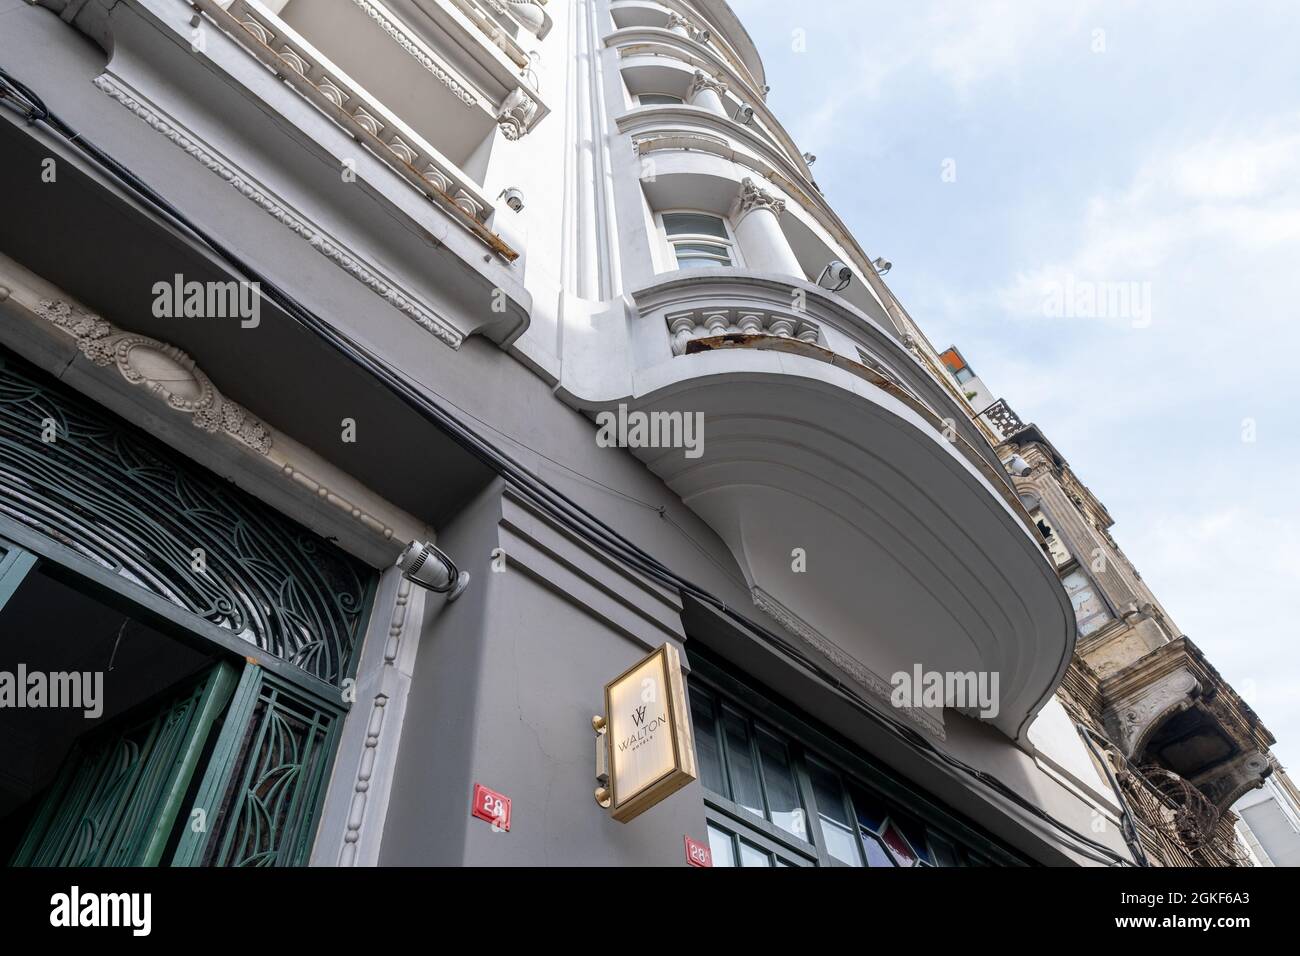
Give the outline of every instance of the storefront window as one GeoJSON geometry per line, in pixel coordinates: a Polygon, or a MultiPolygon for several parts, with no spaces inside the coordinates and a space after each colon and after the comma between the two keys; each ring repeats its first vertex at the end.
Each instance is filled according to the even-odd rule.
{"type": "Polygon", "coordinates": [[[865,762],[835,760],[834,747],[818,748],[797,717],[777,707],[712,664],[693,661],[690,698],[701,782],[704,788],[709,841],[715,866],[845,866],[892,867],[990,865],[1005,865],[1020,862],[988,840],[979,853],[970,848],[985,839],[959,824],[948,830],[940,823],[926,819],[934,812],[879,793],[865,762]]]}

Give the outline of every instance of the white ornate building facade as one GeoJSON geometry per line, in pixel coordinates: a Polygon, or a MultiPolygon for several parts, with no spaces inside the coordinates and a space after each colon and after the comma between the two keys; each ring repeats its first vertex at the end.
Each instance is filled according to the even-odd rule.
{"type": "Polygon", "coordinates": [[[1184,783],[1219,812],[1264,777],[1271,738],[1113,551],[1102,627],[1071,576],[1090,543],[1109,548],[1108,519],[1040,433],[994,422],[896,298],[816,185],[805,156],[766,105],[767,79],[753,42],[723,0],[39,0],[3,18],[0,163],[12,190],[0,231],[0,618],[9,669],[58,670],[105,661],[104,712],[94,722],[5,709],[0,838],[15,864],[686,864],[684,837],[710,846],[714,865],[979,865],[1203,862],[1198,845],[1166,848],[1146,818],[1191,807],[1184,783]],[[664,642],[678,648],[687,682],[700,778],[629,824],[614,823],[594,800],[591,723],[605,682],[664,642]],[[997,675],[996,707],[893,700],[894,674],[997,675]],[[470,581],[450,599],[393,566],[409,542],[433,542],[470,581]],[[477,783],[511,798],[509,831],[470,815],[477,783]],[[1182,781],[1132,798],[1119,754],[1182,781]],[[609,415],[636,426],[599,440],[609,415]],[[1014,478],[1004,463],[1014,452],[1031,470],[1014,478]]]}

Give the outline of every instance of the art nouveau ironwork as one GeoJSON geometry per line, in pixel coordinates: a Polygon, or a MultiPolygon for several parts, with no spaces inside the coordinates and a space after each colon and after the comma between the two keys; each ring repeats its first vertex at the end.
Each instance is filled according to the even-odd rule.
{"type": "Polygon", "coordinates": [[[0,350],[0,513],[47,535],[127,579],[328,682],[339,684],[349,672],[373,575],[362,563],[246,494],[201,469],[150,436],[109,416],[98,406],[0,350]]]}

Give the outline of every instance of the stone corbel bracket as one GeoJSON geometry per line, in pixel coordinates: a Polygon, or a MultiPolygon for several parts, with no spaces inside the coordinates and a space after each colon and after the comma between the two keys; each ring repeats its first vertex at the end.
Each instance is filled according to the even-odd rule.
{"type": "Polygon", "coordinates": [[[543,114],[537,100],[522,87],[518,87],[506,97],[497,113],[498,125],[502,133],[508,140],[515,141],[521,138],[535,126],[543,114]]]}
{"type": "Polygon", "coordinates": [[[433,533],[423,522],[395,507],[314,452],[225,396],[189,354],[172,344],[121,329],[7,257],[0,255],[0,339],[47,369],[51,369],[116,412],[150,429],[155,435],[326,537],[335,538],[344,549],[375,565],[391,564],[402,544],[413,539],[433,540],[433,533]],[[186,440],[184,429],[159,427],[159,418],[183,415],[199,433],[186,440]],[[78,373],[72,361],[79,354],[87,364],[78,373]]]}

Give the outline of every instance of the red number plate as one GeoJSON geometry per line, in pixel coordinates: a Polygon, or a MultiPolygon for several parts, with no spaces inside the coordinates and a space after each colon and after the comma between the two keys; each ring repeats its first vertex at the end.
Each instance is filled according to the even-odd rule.
{"type": "Polygon", "coordinates": [[[712,868],[711,850],[707,845],[696,841],[686,835],[685,840],[685,849],[688,862],[694,866],[708,868],[712,868]]]}
{"type": "Polygon", "coordinates": [[[510,829],[511,802],[509,798],[481,785],[476,783],[474,786],[472,812],[472,816],[487,821],[505,832],[510,829]]]}

